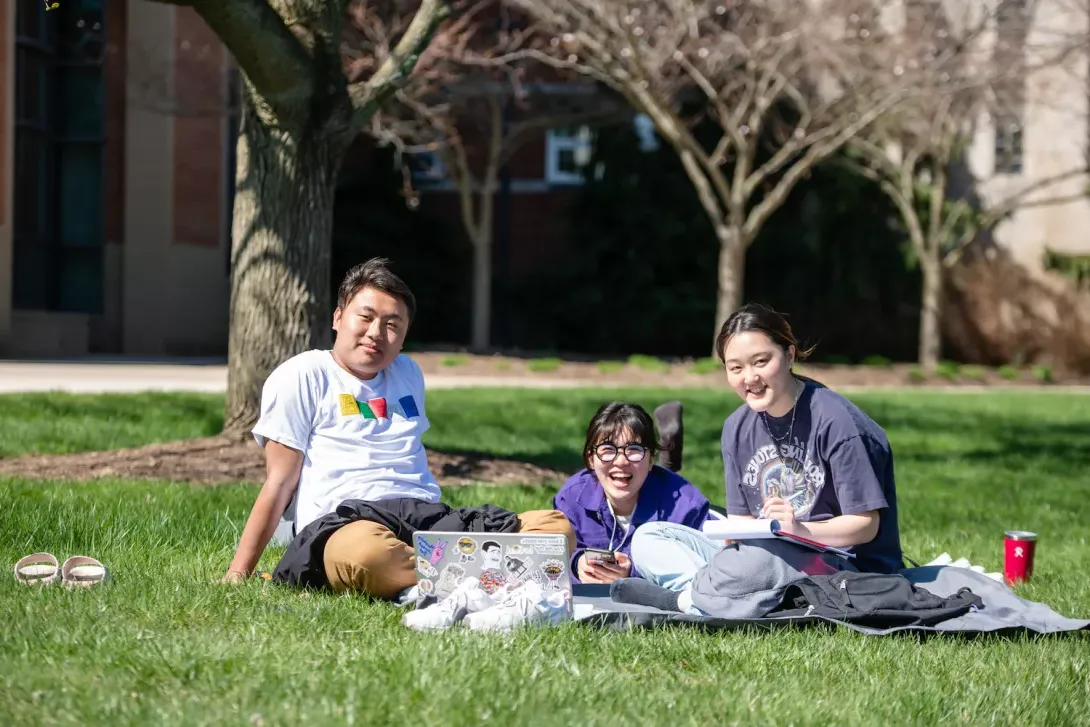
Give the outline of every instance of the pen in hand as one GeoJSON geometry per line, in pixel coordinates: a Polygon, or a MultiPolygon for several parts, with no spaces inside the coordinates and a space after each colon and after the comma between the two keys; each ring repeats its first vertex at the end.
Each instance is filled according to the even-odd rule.
{"type": "MultiPolygon", "coordinates": [[[[802,495],[807,491],[804,489],[798,491],[791,496],[784,499],[788,503],[792,503],[796,499],[802,495]]],[[[764,519],[767,515],[764,505],[759,512],[758,517],[760,519],[764,519]]]]}

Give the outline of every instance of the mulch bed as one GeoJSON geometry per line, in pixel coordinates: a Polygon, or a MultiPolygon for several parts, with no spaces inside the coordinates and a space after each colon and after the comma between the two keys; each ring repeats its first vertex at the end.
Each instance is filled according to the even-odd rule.
{"type": "MultiPolygon", "coordinates": [[[[216,436],[111,451],[53,455],[36,455],[0,460],[0,475],[53,479],[87,480],[104,478],[168,480],[210,485],[244,482],[263,482],[265,475],[263,452],[253,440],[216,436]]],[[[529,463],[474,453],[448,453],[428,450],[429,467],[443,486],[456,486],[474,483],[509,484],[538,484],[544,481],[564,481],[566,474],[529,463]]]]}

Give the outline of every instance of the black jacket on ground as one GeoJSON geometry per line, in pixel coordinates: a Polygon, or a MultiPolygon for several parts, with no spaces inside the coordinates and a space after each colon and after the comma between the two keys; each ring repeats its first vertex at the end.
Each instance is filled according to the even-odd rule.
{"type": "Polygon", "coordinates": [[[901,575],[842,571],[832,575],[808,577],[791,585],[786,590],[781,609],[767,615],[776,617],[815,616],[862,625],[871,625],[881,628],[901,626],[929,626],[966,613],[973,607],[982,608],[982,600],[968,588],[962,588],[954,595],[943,598],[917,586],[901,575]]]}
{"type": "Polygon", "coordinates": [[[358,500],[349,500],[342,503],[332,512],[312,522],[297,534],[282,557],[273,574],[273,581],[295,587],[320,589],[329,587],[324,568],[324,548],[330,537],[340,528],[350,523],[362,520],[377,522],[388,528],[403,542],[412,547],[414,533],[418,530],[465,532],[511,533],[518,531],[518,518],[515,513],[490,505],[454,509],[443,503],[430,503],[412,497],[373,502],[358,500]]]}

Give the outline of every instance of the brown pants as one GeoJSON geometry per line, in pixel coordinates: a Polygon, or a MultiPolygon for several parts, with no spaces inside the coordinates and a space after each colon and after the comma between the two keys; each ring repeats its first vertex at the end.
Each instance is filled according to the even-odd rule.
{"type": "MultiPolygon", "coordinates": [[[[386,526],[370,521],[356,521],[342,527],[329,538],[324,551],[324,568],[329,583],[336,592],[354,591],[380,598],[393,598],[404,589],[415,584],[417,579],[413,548],[401,541],[386,526]]],[[[563,534],[567,538],[569,550],[575,550],[576,540],[572,526],[563,513],[555,510],[527,511],[518,515],[519,527],[517,532],[563,534]]]]}

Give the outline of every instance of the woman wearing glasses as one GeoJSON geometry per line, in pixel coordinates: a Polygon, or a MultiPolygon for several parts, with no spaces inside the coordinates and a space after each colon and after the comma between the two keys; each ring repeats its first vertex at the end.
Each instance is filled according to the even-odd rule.
{"type": "Polygon", "coordinates": [[[588,428],[584,452],[586,468],[571,477],[554,498],[554,508],[564,513],[573,526],[577,541],[571,564],[572,577],[582,583],[610,583],[620,578],[639,576],[631,561],[631,539],[636,527],[649,522],[670,522],[700,529],[708,515],[709,502],[697,488],[683,477],[652,463],[658,447],[652,417],[640,405],[614,402],[603,405],[593,417],[588,428]]]}

